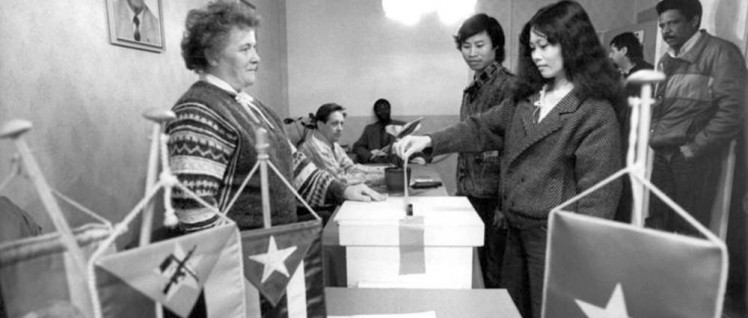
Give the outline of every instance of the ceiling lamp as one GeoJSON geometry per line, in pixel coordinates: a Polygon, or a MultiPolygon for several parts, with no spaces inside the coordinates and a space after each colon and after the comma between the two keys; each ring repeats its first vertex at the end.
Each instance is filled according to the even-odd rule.
{"type": "Polygon", "coordinates": [[[452,24],[463,20],[473,14],[477,0],[382,0],[382,5],[386,16],[391,19],[395,20],[406,25],[414,25],[419,22],[422,16],[431,13],[436,12],[443,23],[448,24],[452,24]]]}

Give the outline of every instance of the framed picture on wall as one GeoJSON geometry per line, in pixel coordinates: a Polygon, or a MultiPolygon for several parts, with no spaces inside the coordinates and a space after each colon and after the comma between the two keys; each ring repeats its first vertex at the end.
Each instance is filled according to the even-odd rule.
{"type": "Polygon", "coordinates": [[[109,33],[110,43],[115,45],[156,52],[162,52],[164,49],[164,34],[163,29],[161,0],[104,0],[106,4],[108,16],[109,33]]]}

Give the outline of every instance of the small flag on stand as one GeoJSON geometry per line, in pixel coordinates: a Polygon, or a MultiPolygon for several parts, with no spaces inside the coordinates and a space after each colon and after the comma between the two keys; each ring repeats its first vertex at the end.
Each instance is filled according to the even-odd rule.
{"type": "Polygon", "coordinates": [[[290,318],[309,317],[325,317],[324,288],[324,280],[322,268],[321,229],[321,220],[275,226],[267,229],[260,229],[242,232],[242,242],[244,258],[244,269],[247,285],[247,317],[286,317],[290,318]]]}
{"type": "Polygon", "coordinates": [[[226,224],[214,228],[155,243],[102,258],[97,262],[96,271],[97,284],[101,300],[103,317],[156,317],[156,303],[160,304],[169,312],[166,316],[174,315],[184,318],[200,313],[200,317],[243,317],[245,310],[243,281],[235,279],[241,275],[242,265],[241,250],[238,230],[234,224],[226,224]]]}
{"type": "Polygon", "coordinates": [[[550,221],[544,295],[543,317],[669,317],[690,318],[717,317],[721,311],[726,279],[727,256],[725,250],[711,241],[653,230],[567,212],[553,212],[550,221]]]}
{"type": "Polygon", "coordinates": [[[652,84],[665,80],[665,74],[644,70],[632,74],[626,81],[642,85],[641,98],[629,99],[632,109],[629,139],[637,141],[629,144],[625,168],[553,209],[550,215],[544,286],[542,317],[676,317],[681,318],[720,317],[726,285],[728,258],[725,244],[646,178],[648,156],[652,98],[652,84]],[[625,174],[632,178],[633,208],[631,225],[562,211],[566,207],[625,174]],[[643,215],[647,208],[646,199],[650,192],[662,200],[706,238],[698,238],[643,228],[643,215]]]}
{"type": "MultiPolygon", "coordinates": [[[[62,244],[59,232],[8,242],[0,246],[0,293],[4,302],[7,317],[31,317],[41,316],[45,313],[70,313],[71,315],[90,316],[92,311],[89,291],[86,284],[88,279],[74,267],[70,253],[62,244]]],[[[110,233],[108,228],[100,224],[87,224],[74,230],[73,234],[85,257],[89,256],[110,233]]]]}

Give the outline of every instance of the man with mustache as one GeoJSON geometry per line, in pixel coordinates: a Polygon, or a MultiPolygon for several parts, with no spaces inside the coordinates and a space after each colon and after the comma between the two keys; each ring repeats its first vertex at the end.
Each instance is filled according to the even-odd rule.
{"type": "MultiPolygon", "coordinates": [[[[656,5],[662,36],[669,47],[658,64],[658,69],[667,75],[666,81],[658,85],[655,92],[657,102],[653,108],[650,145],[655,151],[652,182],[703,224],[708,227],[721,169],[720,160],[726,156],[730,143],[742,131],[745,112],[745,94],[747,73],[744,59],[738,47],[732,43],[699,30],[702,14],[702,7],[698,0],[663,0],[656,5]]],[[[649,226],[666,230],[695,235],[695,230],[679,217],[660,200],[655,198],[647,222],[649,226]]]]}

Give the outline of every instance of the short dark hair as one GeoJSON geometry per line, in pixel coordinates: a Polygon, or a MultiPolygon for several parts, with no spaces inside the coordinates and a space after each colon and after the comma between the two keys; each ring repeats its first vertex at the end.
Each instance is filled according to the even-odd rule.
{"type": "Polygon", "coordinates": [[[230,32],[233,27],[246,28],[255,28],[259,26],[260,19],[255,13],[254,9],[244,2],[230,1],[223,1],[219,0],[199,9],[189,10],[185,23],[185,31],[181,42],[182,56],[188,70],[205,71],[209,66],[209,55],[217,52],[225,47],[230,32]]]}
{"type": "Polygon", "coordinates": [[[375,110],[377,106],[381,105],[382,106],[386,106],[389,108],[391,108],[391,104],[390,103],[387,99],[381,98],[377,100],[376,100],[373,106],[374,111],[375,110]]]}
{"type": "Polygon", "coordinates": [[[320,106],[317,111],[314,117],[315,125],[317,121],[321,121],[325,123],[329,120],[329,116],[333,113],[337,111],[343,112],[344,117],[346,116],[345,111],[344,113],[345,108],[337,103],[327,103],[320,106]]]}
{"type": "Polygon", "coordinates": [[[492,45],[496,51],[495,56],[495,61],[502,63],[505,58],[505,36],[501,25],[496,19],[483,13],[479,13],[474,15],[463,22],[458,32],[454,37],[457,49],[460,50],[462,45],[468,38],[481,32],[486,31],[492,43],[492,45]]]}
{"type": "Polygon", "coordinates": [[[664,12],[670,10],[678,10],[682,14],[688,19],[690,20],[694,17],[697,16],[701,17],[703,12],[702,6],[699,0],[664,0],[656,4],[656,11],[659,16],[664,12]]]}
{"type": "Polygon", "coordinates": [[[610,41],[610,45],[615,47],[619,50],[625,47],[627,50],[626,56],[631,60],[643,58],[643,48],[637,37],[635,36],[633,32],[625,32],[616,36],[610,41]]]}

